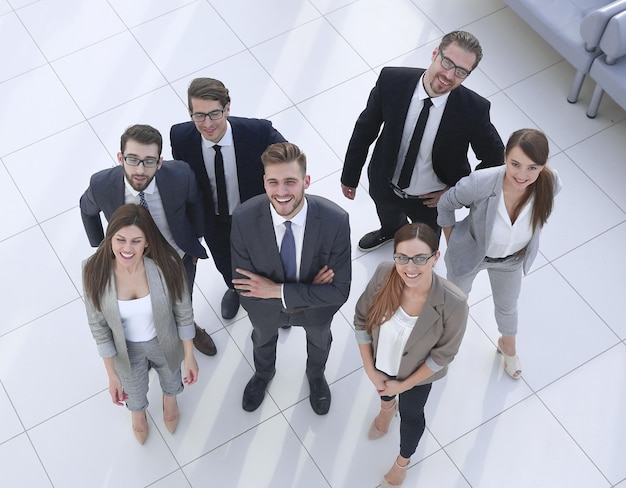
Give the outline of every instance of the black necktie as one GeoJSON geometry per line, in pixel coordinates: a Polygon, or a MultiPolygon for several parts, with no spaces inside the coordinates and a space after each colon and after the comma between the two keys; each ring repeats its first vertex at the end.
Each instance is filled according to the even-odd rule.
{"type": "Polygon", "coordinates": [[[289,221],[285,221],[284,223],[286,230],[281,243],[280,253],[285,273],[285,282],[292,283],[297,281],[297,271],[296,256],[295,241],[291,226],[293,222],[289,221]]]}
{"type": "Polygon", "coordinates": [[[432,105],[432,101],[429,97],[423,100],[423,106],[418,118],[409,146],[402,168],[398,182],[398,186],[401,190],[407,188],[410,184],[411,178],[416,162],[422,138],[429,114],[429,110],[432,105]]]}
{"type": "Polygon", "coordinates": [[[215,151],[214,166],[215,172],[217,193],[218,209],[218,215],[229,217],[229,210],[226,186],[224,163],[221,151],[221,146],[216,144],[213,147],[215,151]]]}

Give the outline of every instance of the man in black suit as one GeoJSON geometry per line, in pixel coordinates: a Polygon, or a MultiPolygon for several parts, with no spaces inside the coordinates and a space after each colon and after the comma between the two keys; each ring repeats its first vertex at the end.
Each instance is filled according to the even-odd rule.
{"type": "MultiPolygon", "coordinates": [[[[161,156],[162,138],[157,129],[147,125],[135,125],[128,128],[121,137],[121,148],[117,156],[119,165],[96,173],[91,178],[89,186],[80,199],[80,207],[83,224],[91,245],[97,247],[105,237],[100,216],[101,211],[108,220],[117,208],[128,203],[142,204],[147,207],[162,234],[181,256],[187,274],[189,291],[192,295],[197,258],[209,258],[200,241],[204,229],[202,201],[193,172],[186,163],[179,161],[164,161],[161,156]]],[[[196,325],[194,344],[199,351],[209,356],[216,355],[216,347],[210,336],[196,325]]]]}
{"type": "Polygon", "coordinates": [[[188,87],[188,108],[192,121],[172,126],[170,134],[173,157],[188,162],[195,174],[204,200],[205,216],[205,228],[204,235],[218,270],[222,275],[228,288],[221,301],[221,315],[227,319],[234,318],[239,308],[239,296],[233,288],[232,279],[230,245],[231,215],[236,207],[250,198],[263,193],[263,168],[260,156],[266,148],[273,143],[285,141],[284,137],[273,127],[271,121],[230,116],[230,98],[228,90],[221,81],[209,78],[195,78],[188,87]]]}
{"type": "Polygon", "coordinates": [[[467,155],[470,144],[480,162],[476,169],[503,164],[504,147],[501,139],[490,120],[490,102],[461,85],[482,59],[482,49],[477,39],[469,32],[455,31],[445,35],[432,54],[431,64],[428,69],[406,68],[384,68],[371,92],[365,109],[358,118],[347,150],[341,180],[343,195],[353,200],[370,145],[377,140],[368,168],[369,192],[376,205],[381,228],[365,235],[359,242],[360,250],[373,250],[392,238],[395,231],[407,222],[407,217],[414,221],[426,223],[440,233],[437,223],[437,203],[442,193],[471,171],[467,155]]]}
{"type": "Polygon", "coordinates": [[[247,310],[253,329],[252,336],[255,372],[244,391],[242,406],[245,411],[255,411],[263,401],[266,389],[275,372],[276,348],[279,328],[286,326],[303,326],[307,339],[307,354],[306,373],[310,388],[310,403],[316,414],[323,415],[328,412],[331,400],[329,387],[324,376],[325,367],[332,341],[331,324],[334,315],[348,298],[351,279],[351,256],[349,215],[333,202],[321,197],[305,194],[311,179],[306,173],[306,157],[294,143],[278,143],[269,147],[263,154],[265,195],[254,197],[237,208],[233,215],[231,244],[235,288],[241,293],[242,306],[247,310]]]}

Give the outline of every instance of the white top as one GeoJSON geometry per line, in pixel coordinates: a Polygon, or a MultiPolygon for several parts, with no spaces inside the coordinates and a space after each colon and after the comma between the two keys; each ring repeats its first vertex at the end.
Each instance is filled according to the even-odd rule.
{"type": "Polygon", "coordinates": [[[397,376],[403,352],[409,337],[417,321],[418,317],[408,315],[400,306],[389,321],[384,322],[380,327],[375,365],[377,369],[384,372],[390,376],[397,376]]]}
{"type": "Polygon", "coordinates": [[[217,192],[215,170],[215,149],[212,147],[216,144],[220,145],[223,159],[226,184],[226,188],[229,207],[229,211],[230,215],[240,203],[240,199],[236,161],[234,144],[231,125],[227,120],[227,128],[225,134],[219,142],[215,143],[202,137],[202,150],[205,166],[211,187],[215,211],[218,215],[218,209],[217,192]]]}
{"type": "Polygon", "coordinates": [[[490,239],[487,245],[486,256],[493,258],[499,258],[508,256],[526,247],[532,238],[533,232],[531,218],[534,198],[531,198],[522,209],[516,221],[512,224],[505,205],[503,193],[501,193],[495,220],[490,239]]]}
{"type": "Polygon", "coordinates": [[[152,308],[150,294],[145,297],[131,300],[118,300],[118,306],[122,324],[126,340],[132,342],[146,342],[156,337],[156,330],[154,325],[152,308]]]}
{"type": "MultiPolygon", "coordinates": [[[[411,178],[409,186],[404,190],[408,195],[419,195],[441,190],[447,186],[441,181],[434,172],[432,161],[432,152],[434,143],[446,104],[450,93],[440,96],[431,98],[433,104],[430,109],[428,118],[420,145],[416,163],[411,178]]],[[[423,105],[423,100],[429,97],[424,87],[423,74],[418,83],[410,103],[405,122],[395,170],[392,181],[397,184],[417,121],[423,105]]]]}
{"type": "MultiPolygon", "coordinates": [[[[144,191],[144,197],[148,205],[149,211],[159,230],[163,236],[168,242],[177,252],[182,259],[185,254],[183,250],[179,248],[175,241],[167,220],[158,188],[156,184],[156,179],[153,179],[144,191]]],[[[124,176],[125,188],[125,204],[140,204],[139,192],[132,188],[124,176]]]]}

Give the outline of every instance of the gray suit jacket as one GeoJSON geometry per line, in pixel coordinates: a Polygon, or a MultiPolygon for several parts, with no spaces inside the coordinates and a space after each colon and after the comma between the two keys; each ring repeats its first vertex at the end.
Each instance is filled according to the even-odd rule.
{"type": "MultiPolygon", "coordinates": [[[[453,284],[433,273],[433,282],[428,298],[410,335],[404,350],[397,376],[398,380],[404,380],[414,372],[430,357],[441,369],[419,384],[431,383],[445,376],[448,366],[453,360],[458,351],[465,332],[468,314],[467,296],[453,284]]],[[[388,273],[394,269],[394,262],[382,262],[378,267],[358,301],[355,310],[354,323],[358,341],[366,332],[366,317],[374,295],[381,287],[388,273]]],[[[374,357],[376,357],[380,327],[372,329],[371,339],[374,357]]]]}
{"type": "MultiPolygon", "coordinates": [[[[152,259],[145,257],[144,261],[152,305],[154,323],[159,343],[162,348],[171,371],[175,371],[179,368],[184,357],[184,353],[181,340],[192,339],[195,335],[193,315],[189,293],[185,290],[181,301],[172,306],[170,295],[163,277],[159,269],[152,259]]],[[[116,371],[120,374],[127,376],[131,374],[131,368],[126,345],[126,341],[119,311],[114,277],[111,276],[110,284],[101,299],[101,311],[96,310],[90,300],[85,295],[85,304],[90,328],[98,347],[98,351],[101,357],[114,357],[116,371]]],[[[83,268],[87,261],[83,261],[83,268]]]]}
{"type": "MultiPolygon", "coordinates": [[[[348,298],[351,279],[351,252],[349,218],[347,213],[336,204],[320,196],[306,195],[308,209],[298,283],[284,283],[283,293],[287,309],[302,309],[303,325],[323,325],[329,323],[336,312],[348,298]],[[312,284],[314,276],[325,265],[334,270],[334,281],[329,284],[312,284]]],[[[233,277],[243,277],[233,270],[237,268],[248,270],[268,278],[277,283],[285,282],[284,271],[277,244],[267,195],[263,194],[252,198],[238,207],[233,214],[231,237],[233,277]]],[[[248,312],[253,325],[258,321],[277,322],[282,308],[281,299],[260,299],[241,296],[241,303],[248,312]]]]}
{"type": "MultiPolygon", "coordinates": [[[[494,224],[501,195],[506,166],[499,166],[472,173],[460,181],[441,196],[438,205],[438,224],[442,227],[454,226],[448,244],[445,259],[447,266],[451,267],[455,275],[464,276],[474,271],[484,259],[487,247],[494,224]],[[456,222],[454,210],[465,206],[470,207],[470,214],[460,222],[456,222]]],[[[528,272],[537,254],[541,229],[537,228],[534,232],[530,241],[527,246],[523,261],[524,274],[528,272]]],[[[554,187],[556,195],[561,190],[561,182],[555,169],[551,168],[555,178],[554,187]]]]}

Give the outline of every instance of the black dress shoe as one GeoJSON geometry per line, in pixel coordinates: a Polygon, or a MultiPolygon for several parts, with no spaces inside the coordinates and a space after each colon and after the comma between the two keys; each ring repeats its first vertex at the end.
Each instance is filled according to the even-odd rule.
{"type": "Polygon", "coordinates": [[[309,380],[310,390],[310,402],[314,412],[319,415],[324,415],[328,413],[331,402],[331,394],[328,383],[323,375],[309,380]]]}
{"type": "Polygon", "coordinates": [[[202,329],[194,322],[196,334],[193,340],[193,343],[197,350],[204,354],[208,356],[214,356],[217,352],[216,347],[214,342],[208,333],[203,329],[202,329]]]}
{"type": "Polygon", "coordinates": [[[228,289],[225,293],[222,299],[221,304],[221,314],[224,319],[230,319],[234,318],[237,313],[239,309],[240,301],[239,294],[233,289],[228,289]]]}
{"type": "Polygon", "coordinates": [[[393,236],[386,236],[381,233],[382,229],[380,229],[368,233],[362,237],[358,244],[359,250],[364,251],[370,251],[376,249],[381,246],[388,241],[393,239],[393,236]]]}
{"type": "Polygon", "coordinates": [[[267,387],[275,373],[273,373],[271,377],[267,379],[261,378],[255,373],[246,386],[244,390],[242,402],[242,408],[246,411],[251,412],[256,410],[260,406],[264,399],[267,387]]]}

